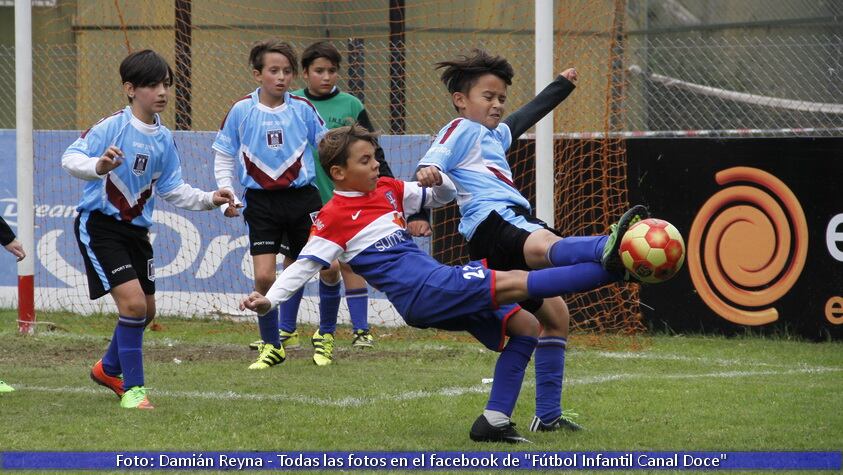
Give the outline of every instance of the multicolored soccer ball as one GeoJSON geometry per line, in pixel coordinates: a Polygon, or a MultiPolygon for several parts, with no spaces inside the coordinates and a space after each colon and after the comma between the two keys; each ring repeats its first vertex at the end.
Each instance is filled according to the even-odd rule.
{"type": "Polygon", "coordinates": [[[659,219],[651,218],[637,222],[629,228],[622,238],[620,248],[621,258],[625,267],[635,278],[645,283],[658,283],[666,281],[675,275],[681,268],[684,262],[685,254],[685,246],[683,238],[677,229],[671,223],[659,219]]]}

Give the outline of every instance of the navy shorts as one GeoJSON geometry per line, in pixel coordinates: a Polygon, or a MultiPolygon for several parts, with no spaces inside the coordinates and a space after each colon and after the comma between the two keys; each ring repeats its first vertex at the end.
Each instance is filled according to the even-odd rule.
{"type": "Polygon", "coordinates": [[[441,266],[432,273],[423,285],[404,318],[408,325],[419,328],[434,328],[452,331],[467,331],[488,348],[494,351],[502,351],[505,341],[507,319],[522,308],[516,304],[498,305],[494,296],[495,271],[487,268],[480,261],[473,261],[461,266],[441,266]]]}
{"type": "MultiPolygon", "coordinates": [[[[471,239],[468,243],[469,254],[471,259],[485,259],[489,267],[500,270],[533,270],[527,265],[524,253],[524,246],[529,236],[538,229],[545,229],[559,236],[559,233],[544,222],[533,216],[525,209],[513,205],[500,213],[492,211],[487,218],[478,225],[471,239]]],[[[531,298],[519,303],[526,310],[534,314],[543,304],[543,299],[531,298]]]]}
{"type": "Polygon", "coordinates": [[[97,211],[80,213],[75,220],[74,229],[78,244],[83,258],[87,276],[90,299],[96,300],[109,292],[112,288],[137,278],[145,295],[155,295],[155,276],[153,254],[147,228],[120,221],[97,211]]]}
{"type": "Polygon", "coordinates": [[[269,190],[247,189],[244,196],[245,207],[243,213],[248,229],[251,255],[276,254],[280,253],[295,260],[308,240],[313,222],[311,214],[321,210],[322,202],[316,186],[306,186],[301,188],[290,188],[279,190],[269,190]]]}

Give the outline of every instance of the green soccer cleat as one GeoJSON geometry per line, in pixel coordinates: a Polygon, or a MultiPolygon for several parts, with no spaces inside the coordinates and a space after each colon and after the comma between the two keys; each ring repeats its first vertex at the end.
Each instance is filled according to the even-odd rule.
{"type": "MultiPolygon", "coordinates": [[[[286,349],[297,349],[301,347],[300,342],[299,335],[297,331],[291,333],[283,330],[279,330],[279,334],[281,345],[286,349]]],[[[264,340],[257,340],[249,344],[250,349],[259,351],[264,343],[264,340]]]]}
{"type": "Polygon", "coordinates": [[[279,330],[279,335],[282,346],[286,349],[297,349],[301,347],[299,335],[297,331],[287,332],[283,330],[279,330]]]}
{"type": "Polygon", "coordinates": [[[120,404],[122,408],[129,409],[137,409],[150,410],[155,408],[149,401],[147,395],[147,389],[142,386],[134,386],[123,394],[120,404]]]}
{"type": "Polygon", "coordinates": [[[603,268],[607,271],[619,274],[624,274],[625,268],[621,259],[619,250],[622,238],[630,226],[644,219],[649,218],[649,213],[646,207],[639,205],[635,205],[625,212],[618,221],[610,226],[609,234],[602,254],[601,261],[603,268]]]}
{"type": "Polygon", "coordinates": [[[279,364],[285,360],[286,354],[283,346],[277,348],[271,344],[262,344],[257,361],[250,365],[247,369],[254,370],[263,370],[279,364]]]}
{"type": "Polygon", "coordinates": [[[530,432],[549,432],[561,430],[578,431],[583,430],[583,427],[574,421],[573,418],[579,416],[579,415],[570,411],[564,411],[560,417],[549,423],[543,423],[538,416],[534,416],[529,428],[530,432]]]}
{"type": "Polygon", "coordinates": [[[331,333],[320,334],[318,329],[313,335],[311,341],[315,349],[313,357],[313,361],[318,366],[326,366],[332,364],[333,359],[334,337],[331,333]]]}
{"type": "Polygon", "coordinates": [[[7,393],[15,391],[15,389],[6,383],[4,381],[0,380],[0,393],[7,393]]]}
{"type": "Polygon", "coordinates": [[[373,348],[373,337],[369,331],[370,330],[356,330],[353,335],[352,344],[353,347],[362,348],[373,348]]]}

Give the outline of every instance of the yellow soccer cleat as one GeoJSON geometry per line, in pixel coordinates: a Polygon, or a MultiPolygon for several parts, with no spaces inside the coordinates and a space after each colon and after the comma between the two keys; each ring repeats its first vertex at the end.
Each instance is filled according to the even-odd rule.
{"type": "Polygon", "coordinates": [[[260,349],[260,353],[257,361],[250,365],[247,369],[254,370],[263,370],[282,363],[286,357],[285,351],[283,347],[277,348],[271,344],[263,344],[260,349]]]}
{"type": "Polygon", "coordinates": [[[311,341],[315,349],[313,357],[314,363],[318,366],[326,366],[332,364],[333,359],[334,337],[331,333],[320,334],[318,329],[313,335],[311,341]]]}

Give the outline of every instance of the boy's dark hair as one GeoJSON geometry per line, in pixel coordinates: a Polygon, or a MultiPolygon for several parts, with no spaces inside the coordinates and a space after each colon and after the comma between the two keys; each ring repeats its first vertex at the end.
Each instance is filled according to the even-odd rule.
{"type": "Polygon", "coordinates": [[[252,68],[258,71],[262,71],[264,66],[264,57],[266,53],[273,52],[284,55],[290,63],[294,74],[298,74],[298,67],[297,56],[294,49],[290,44],[274,38],[270,38],[255,43],[250,51],[249,62],[252,68]]]}
{"type": "Polygon", "coordinates": [[[320,162],[324,170],[330,175],[330,168],[333,166],[346,166],[348,155],[347,151],[349,146],[358,141],[367,141],[377,148],[377,133],[369,131],[361,125],[355,123],[349,126],[345,126],[333,129],[327,132],[318,145],[318,151],[320,162]]]}
{"type": "Polygon", "coordinates": [[[130,83],[135,87],[145,87],[154,86],[160,83],[165,83],[168,87],[173,85],[173,73],[171,68],[165,59],[153,50],[146,49],[129,54],[121,63],[119,69],[121,79],[121,83],[130,83]]]}
{"type": "Polygon", "coordinates": [[[318,58],[325,58],[333,64],[334,66],[339,67],[342,60],[341,54],[333,44],[327,41],[319,41],[308,46],[302,54],[301,63],[302,69],[305,70],[318,58]]]}
{"type": "Polygon", "coordinates": [[[513,66],[502,56],[493,56],[483,50],[473,49],[470,56],[461,55],[458,59],[436,63],[436,69],[444,69],[441,76],[441,80],[446,86],[450,93],[461,92],[467,94],[476,83],[479,77],[486,74],[492,74],[504,81],[507,85],[511,85],[514,74],[513,66]]]}

